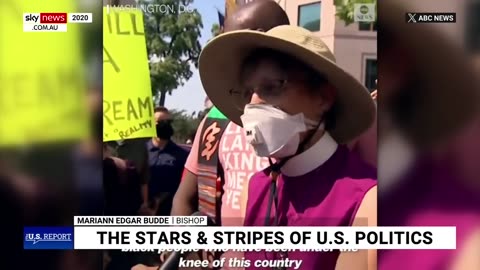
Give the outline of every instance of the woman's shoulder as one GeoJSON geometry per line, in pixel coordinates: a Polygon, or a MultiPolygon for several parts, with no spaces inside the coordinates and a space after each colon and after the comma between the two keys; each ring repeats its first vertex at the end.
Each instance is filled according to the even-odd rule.
{"type": "Polygon", "coordinates": [[[347,148],[342,146],[338,151],[337,161],[341,164],[336,169],[332,168],[333,173],[331,179],[333,183],[331,193],[343,197],[347,200],[352,201],[356,201],[355,204],[360,203],[368,192],[376,192],[377,180],[377,174],[376,169],[365,162],[354,153],[350,152],[347,148]]]}
{"type": "Polygon", "coordinates": [[[344,168],[343,172],[343,176],[348,178],[355,179],[360,179],[373,181],[377,181],[377,169],[366,162],[360,157],[357,153],[350,150],[345,146],[341,146],[340,152],[342,150],[344,168]]]}

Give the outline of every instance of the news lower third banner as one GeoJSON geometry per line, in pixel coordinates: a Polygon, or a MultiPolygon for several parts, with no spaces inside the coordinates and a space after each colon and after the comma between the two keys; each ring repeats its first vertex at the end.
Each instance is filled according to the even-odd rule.
{"type": "Polygon", "coordinates": [[[74,227],[24,227],[24,249],[38,249],[61,250],[67,249],[90,250],[156,250],[161,251],[165,250],[192,251],[205,249],[212,250],[227,250],[250,251],[273,250],[281,247],[290,250],[320,251],[335,250],[390,249],[456,249],[456,227],[450,227],[221,227],[207,226],[207,218],[199,216],[169,217],[75,217],[74,227]]]}

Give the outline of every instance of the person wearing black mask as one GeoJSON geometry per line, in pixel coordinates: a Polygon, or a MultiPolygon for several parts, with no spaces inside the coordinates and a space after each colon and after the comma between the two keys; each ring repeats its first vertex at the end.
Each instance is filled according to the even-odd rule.
{"type": "Polygon", "coordinates": [[[174,133],[172,122],[171,115],[167,108],[163,107],[156,107],[154,113],[156,124],[157,137],[153,138],[147,142],[148,159],[150,171],[150,179],[148,188],[149,192],[150,207],[155,215],[165,216],[169,215],[171,210],[174,195],[180,183],[184,165],[188,156],[188,152],[184,149],[173,142],[171,139],[174,133]]]}

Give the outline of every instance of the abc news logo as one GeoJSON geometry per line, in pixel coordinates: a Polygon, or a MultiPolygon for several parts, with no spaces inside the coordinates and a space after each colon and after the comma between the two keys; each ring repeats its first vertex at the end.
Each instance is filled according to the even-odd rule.
{"type": "Polygon", "coordinates": [[[410,13],[406,13],[405,18],[407,23],[455,23],[456,21],[456,13],[418,13],[408,12],[410,13]]]}
{"type": "Polygon", "coordinates": [[[24,32],[67,32],[67,27],[68,17],[67,13],[24,13],[23,20],[24,32]]]}

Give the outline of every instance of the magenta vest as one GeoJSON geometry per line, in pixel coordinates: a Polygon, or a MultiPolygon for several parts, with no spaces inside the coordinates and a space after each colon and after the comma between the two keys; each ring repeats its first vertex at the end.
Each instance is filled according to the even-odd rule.
{"type": "MultiPolygon", "coordinates": [[[[377,184],[376,179],[376,170],[363,162],[357,155],[352,153],[345,146],[339,146],[335,153],[323,164],[307,174],[297,177],[289,177],[281,175],[278,180],[278,204],[279,226],[351,226],[357,211],[366,193],[377,184]]],[[[245,226],[264,226],[268,206],[270,182],[268,169],[254,175],[250,181],[245,222],[245,226]]],[[[264,252],[246,252],[245,257],[251,261],[277,258],[281,256],[287,257],[292,260],[303,260],[300,269],[313,270],[334,270],[339,253],[338,251],[326,252],[304,252],[296,251],[285,254],[275,254],[264,252]]],[[[270,214],[272,218],[276,209],[272,209],[270,214]]],[[[259,269],[252,266],[248,269],[259,269]]]]}

